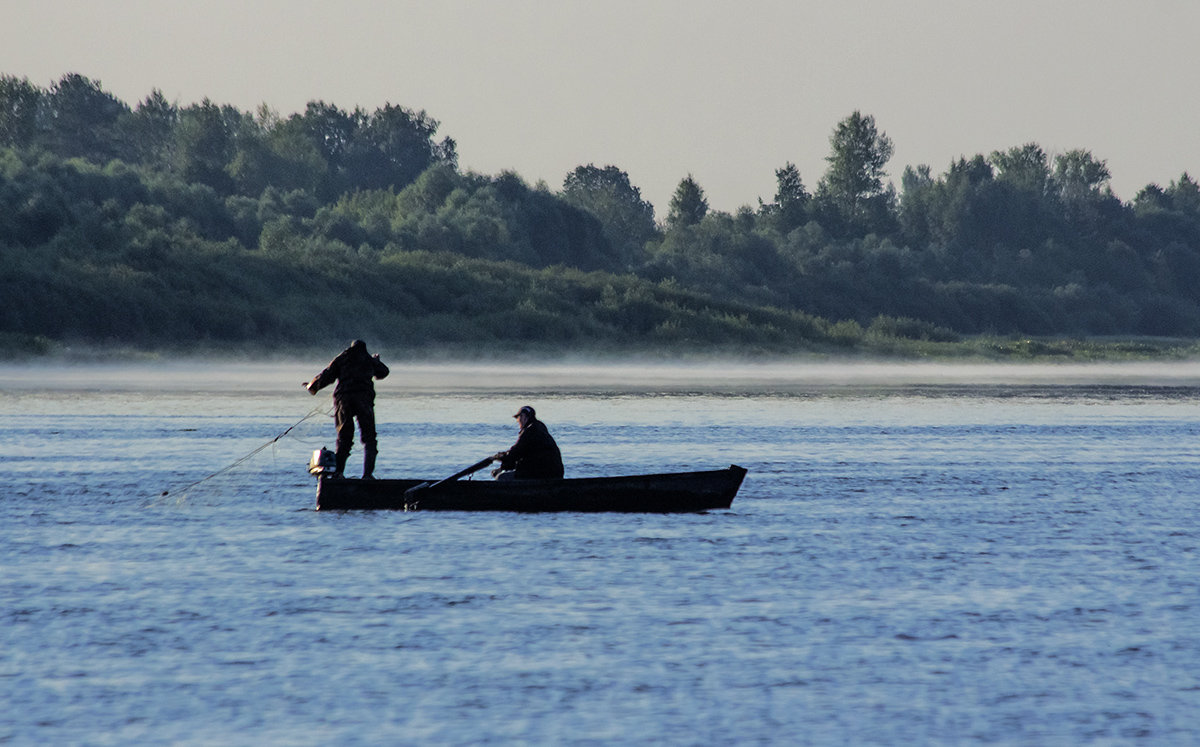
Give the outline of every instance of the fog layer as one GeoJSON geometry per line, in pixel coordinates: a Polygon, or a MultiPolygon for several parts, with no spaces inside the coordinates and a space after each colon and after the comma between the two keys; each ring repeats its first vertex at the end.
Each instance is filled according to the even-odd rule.
{"type": "MultiPolygon", "coordinates": [[[[966,386],[1060,386],[1113,385],[1176,386],[1200,385],[1200,361],[1075,364],[983,364],[868,362],[712,362],[688,364],[646,362],[623,364],[576,362],[420,363],[387,361],[392,375],[377,384],[377,390],[469,392],[476,391],[519,392],[561,391],[796,390],[839,387],[966,386]]],[[[322,369],[327,361],[251,362],[176,361],[74,365],[41,363],[0,365],[0,393],[43,390],[101,391],[215,391],[276,392],[292,389],[302,395],[301,385],[322,369]]]]}

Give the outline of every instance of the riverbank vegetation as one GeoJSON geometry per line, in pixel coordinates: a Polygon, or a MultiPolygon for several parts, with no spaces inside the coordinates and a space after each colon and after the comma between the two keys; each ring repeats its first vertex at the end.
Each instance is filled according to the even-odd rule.
{"type": "Polygon", "coordinates": [[[1084,149],[1051,155],[1032,142],[954,160],[939,174],[927,165],[905,166],[897,187],[886,177],[893,144],[871,116],[855,111],[833,127],[826,170],[810,188],[790,162],[776,169],[777,193],[731,213],[710,210],[702,185],[684,175],[661,220],[619,166],[584,164],[565,175],[561,187],[527,183],[518,173],[480,174],[459,170],[455,143],[427,113],[389,104],[370,112],[317,102],[286,118],[265,107],[251,113],[209,101],[181,106],[154,90],[134,107],[107,93],[99,82],[72,73],[46,88],[12,76],[0,76],[0,285],[0,348],[8,355],[39,355],[73,345],[182,351],[194,348],[277,351],[363,337],[381,346],[463,356],[508,352],[642,352],[929,356],[1131,358],[1192,356],[1200,325],[1200,188],[1186,172],[1165,186],[1149,184],[1127,203],[1113,195],[1105,162],[1084,149]]]}

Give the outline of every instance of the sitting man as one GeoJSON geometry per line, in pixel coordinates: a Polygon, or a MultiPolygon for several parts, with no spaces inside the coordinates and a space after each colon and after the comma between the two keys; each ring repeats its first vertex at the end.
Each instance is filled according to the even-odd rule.
{"type": "Polygon", "coordinates": [[[546,478],[561,479],[564,475],[564,468],[559,448],[543,422],[537,420],[534,409],[529,406],[524,406],[513,416],[517,419],[520,431],[517,440],[509,450],[496,454],[494,458],[501,463],[499,467],[491,473],[498,479],[533,479],[546,478]]]}

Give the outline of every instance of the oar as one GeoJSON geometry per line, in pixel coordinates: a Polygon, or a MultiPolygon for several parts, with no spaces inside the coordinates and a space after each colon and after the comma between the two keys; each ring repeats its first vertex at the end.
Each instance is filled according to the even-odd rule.
{"type": "Polygon", "coordinates": [[[484,459],[448,477],[433,483],[424,482],[410,488],[405,491],[405,498],[410,499],[419,491],[434,489],[446,483],[451,482],[480,470],[489,465],[495,460],[495,456],[489,456],[484,459]]]}

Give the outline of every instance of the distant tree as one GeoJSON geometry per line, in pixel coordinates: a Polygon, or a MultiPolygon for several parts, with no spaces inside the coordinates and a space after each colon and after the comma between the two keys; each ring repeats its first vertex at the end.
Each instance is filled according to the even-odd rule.
{"type": "Polygon", "coordinates": [[[602,168],[589,164],[577,167],[565,177],[560,197],[568,203],[591,214],[600,222],[604,236],[618,256],[628,265],[639,264],[644,257],[645,244],[657,234],[653,206],[642,198],[639,188],[632,184],[627,173],[615,166],[609,165],[602,168]]]}
{"type": "Polygon", "coordinates": [[[1185,171],[1178,181],[1173,181],[1166,192],[1174,209],[1182,213],[1189,214],[1194,218],[1200,218],[1200,184],[1185,171]]]}
{"type": "Polygon", "coordinates": [[[244,116],[235,130],[235,155],[227,170],[235,181],[239,192],[250,197],[258,197],[265,189],[272,188],[285,192],[300,191],[313,195],[326,178],[327,166],[313,142],[295,127],[291,127],[264,103],[255,117],[244,116]]]}
{"type": "Polygon", "coordinates": [[[1044,241],[1043,227],[1037,221],[1037,206],[1044,198],[1039,195],[1031,195],[996,177],[994,169],[981,154],[969,158],[961,157],[952,161],[945,175],[935,180],[926,166],[906,169],[902,181],[903,189],[899,217],[904,237],[910,246],[926,246],[932,244],[946,251],[945,257],[954,262],[954,269],[945,268],[952,274],[976,280],[992,280],[997,271],[997,251],[1003,258],[1002,264],[1019,247],[1044,241]]]}
{"type": "Polygon", "coordinates": [[[301,134],[314,146],[327,165],[325,177],[319,188],[321,198],[330,201],[347,192],[361,189],[403,189],[431,166],[442,163],[457,166],[456,144],[452,139],[434,140],[439,124],[424,112],[388,104],[369,115],[359,108],[349,112],[321,101],[308,103],[304,113],[291,116],[280,135],[301,134]]]}
{"type": "Polygon", "coordinates": [[[427,170],[416,180],[398,193],[396,202],[397,208],[403,215],[416,215],[435,214],[446,202],[450,195],[459,189],[465,189],[470,180],[451,166],[446,164],[440,164],[427,170]]]}
{"type": "Polygon", "coordinates": [[[894,195],[884,184],[885,166],[892,156],[894,148],[891,139],[877,129],[874,117],[856,111],[837,125],[830,139],[832,152],[826,159],[829,167],[817,186],[816,198],[828,215],[841,223],[844,229],[852,233],[863,233],[885,229],[890,218],[891,205],[894,195]]]}
{"type": "Polygon", "coordinates": [[[305,112],[294,114],[276,128],[275,135],[282,140],[302,139],[307,141],[324,165],[316,189],[318,199],[327,202],[336,200],[339,195],[351,190],[347,172],[353,168],[353,151],[358,131],[365,124],[366,116],[359,108],[350,113],[322,101],[308,102],[305,112]]]}
{"type": "Polygon", "coordinates": [[[805,224],[808,219],[808,208],[811,197],[805,188],[799,171],[793,163],[789,162],[776,171],[777,188],[773,203],[760,206],[760,216],[781,233],[785,234],[805,224]]]}
{"type": "Polygon", "coordinates": [[[715,212],[692,224],[677,224],[676,230],[668,230],[660,243],[655,246],[654,256],[644,270],[644,276],[659,283],[669,278],[689,288],[698,289],[714,297],[754,303],[779,304],[795,284],[789,266],[781,260],[776,243],[761,233],[746,229],[739,217],[715,212]]]}
{"type": "Polygon", "coordinates": [[[526,246],[533,259],[526,263],[535,266],[563,265],[589,270],[600,269],[626,271],[625,257],[616,256],[611,245],[603,234],[603,227],[595,217],[586,211],[571,205],[544,189],[530,189],[518,175],[512,172],[503,172],[480,192],[493,192],[505,207],[506,234],[514,243],[526,246]]]}
{"type": "Polygon", "coordinates": [[[1067,202],[1083,200],[1099,195],[1108,184],[1111,175],[1104,161],[1098,160],[1087,150],[1077,149],[1055,157],[1053,180],[1061,198],[1067,202]]]}
{"type": "Polygon", "coordinates": [[[285,172],[280,159],[271,147],[271,132],[278,124],[278,115],[264,104],[260,107],[256,116],[244,116],[237,125],[234,134],[235,153],[226,170],[234,180],[239,194],[256,197],[269,187],[288,189],[292,186],[282,178],[285,172]]]}
{"type": "Polygon", "coordinates": [[[1156,184],[1149,184],[1136,195],[1133,205],[1139,214],[1160,211],[1178,212],[1200,217],[1200,185],[1185,171],[1178,181],[1173,181],[1166,190],[1156,184]]]}
{"type": "Polygon", "coordinates": [[[1103,210],[1107,207],[1106,202],[1116,202],[1108,186],[1111,175],[1104,161],[1098,160],[1087,150],[1077,149],[1055,157],[1054,173],[1051,178],[1056,194],[1062,205],[1065,217],[1078,228],[1091,232],[1098,228],[1097,223],[1103,210]]]}
{"type": "Polygon", "coordinates": [[[237,151],[236,134],[241,124],[241,113],[229,106],[222,107],[205,98],[201,103],[184,108],[179,113],[179,122],[176,132],[175,155],[178,173],[186,182],[195,182],[209,186],[221,194],[231,194],[235,185],[228,168],[233,161],[237,151]]]}
{"type": "Polygon", "coordinates": [[[988,164],[994,168],[994,180],[983,197],[985,203],[984,207],[993,217],[992,235],[995,240],[1011,246],[1032,247],[1054,237],[1064,238],[1064,228],[1047,155],[1043,149],[1034,142],[1002,151],[995,151],[988,157],[988,164]]]}
{"type": "Polygon", "coordinates": [[[1171,202],[1164,189],[1157,184],[1152,183],[1140,190],[1135,197],[1132,204],[1139,214],[1155,211],[1163,211],[1171,209],[1171,202]]]}
{"type": "Polygon", "coordinates": [[[137,107],[131,115],[124,119],[122,128],[129,143],[128,151],[135,162],[151,165],[169,170],[172,166],[175,141],[175,130],[179,122],[179,107],[166,99],[161,90],[155,88],[137,107]]]}
{"type": "Polygon", "coordinates": [[[899,218],[901,229],[906,240],[914,246],[923,246],[929,243],[930,235],[931,206],[935,196],[936,185],[931,173],[931,166],[921,164],[916,167],[906,167],[901,180],[902,189],[899,202],[899,218]]]}
{"type": "MultiPolygon", "coordinates": [[[[1145,254],[1155,253],[1175,267],[1162,273],[1176,283],[1175,278],[1196,278],[1196,273],[1178,270],[1182,260],[1200,263],[1200,185],[1185,172],[1165,189],[1155,184],[1150,184],[1139,192],[1132,204],[1132,211],[1137,221],[1137,232],[1145,254]],[[1195,259],[1185,259],[1189,255],[1195,259]]],[[[1200,297],[1200,286],[1193,282],[1187,282],[1187,291],[1200,297]]]]}
{"type": "Polygon", "coordinates": [[[55,152],[65,157],[85,157],[97,162],[103,162],[122,155],[124,145],[118,135],[118,121],[129,112],[128,106],[102,89],[101,84],[76,73],[68,73],[55,83],[43,101],[47,144],[55,152]]]}
{"type": "Polygon", "coordinates": [[[294,130],[287,128],[282,122],[270,126],[265,133],[266,144],[272,156],[269,162],[270,172],[265,179],[270,185],[285,191],[299,191],[315,196],[319,187],[327,177],[328,167],[326,163],[310,140],[294,130]]]}
{"type": "Polygon", "coordinates": [[[997,170],[997,178],[1018,188],[1039,196],[1046,193],[1051,176],[1046,153],[1035,143],[1029,143],[1022,146],[1011,148],[1006,151],[994,151],[989,158],[989,163],[997,170]]]}
{"type": "Polygon", "coordinates": [[[667,224],[674,229],[698,224],[708,212],[709,206],[703,190],[690,174],[678,184],[670,203],[667,224]]]}
{"type": "Polygon", "coordinates": [[[366,116],[362,111],[357,109],[353,112],[346,112],[336,106],[320,101],[308,103],[303,114],[295,114],[290,119],[291,126],[308,136],[331,169],[343,169],[346,156],[360,127],[365,122],[366,116]]]}
{"type": "Polygon", "coordinates": [[[456,144],[451,138],[444,138],[440,143],[434,140],[440,123],[422,111],[415,111],[399,106],[388,104],[373,113],[363,124],[355,139],[358,148],[356,153],[362,160],[355,164],[356,173],[350,177],[356,189],[392,188],[400,189],[415,181],[418,176],[431,166],[438,163],[457,165],[456,144]]]}
{"type": "Polygon", "coordinates": [[[0,75],[0,146],[27,147],[32,144],[37,134],[37,118],[40,105],[46,93],[41,89],[30,83],[27,78],[19,78],[9,75],[0,75]]]}
{"type": "MultiPolygon", "coordinates": [[[[979,154],[969,158],[961,157],[952,162],[947,172],[933,187],[925,204],[929,240],[950,248],[958,264],[955,274],[977,280],[994,280],[997,269],[997,251],[1002,254],[1041,243],[1054,232],[1041,220],[1041,206],[1045,200],[1044,195],[1031,193],[1019,188],[1009,181],[999,179],[989,161],[979,154]]],[[[908,216],[902,211],[902,219],[908,221],[908,216]]]]}

